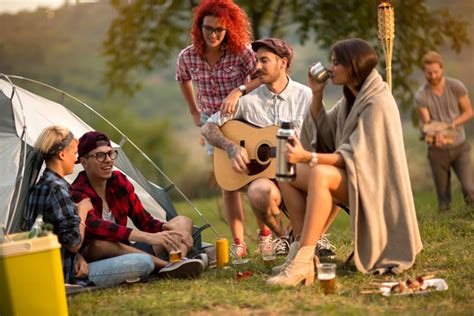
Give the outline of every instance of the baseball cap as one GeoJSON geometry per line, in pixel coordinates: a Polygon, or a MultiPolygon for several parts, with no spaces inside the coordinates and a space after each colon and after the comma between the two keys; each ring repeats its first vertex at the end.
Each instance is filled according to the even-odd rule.
{"type": "Polygon", "coordinates": [[[86,155],[91,151],[98,147],[103,146],[110,146],[111,148],[111,143],[109,138],[104,133],[97,131],[90,131],[81,136],[79,140],[78,149],[78,158],[82,157],[86,155]]]}
{"type": "Polygon", "coordinates": [[[252,42],[252,49],[256,52],[259,48],[264,47],[268,48],[270,50],[281,58],[286,57],[288,60],[288,68],[290,64],[293,56],[293,50],[289,44],[282,40],[277,38],[265,38],[252,42]]]}

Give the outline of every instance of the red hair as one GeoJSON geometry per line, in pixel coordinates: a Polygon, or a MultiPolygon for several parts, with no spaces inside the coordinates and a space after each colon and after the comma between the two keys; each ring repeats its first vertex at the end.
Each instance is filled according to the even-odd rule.
{"type": "Polygon", "coordinates": [[[231,0],[203,0],[194,10],[194,18],[191,31],[192,41],[199,55],[203,56],[205,51],[205,43],[202,34],[202,25],[204,17],[209,16],[214,16],[220,19],[227,31],[223,42],[225,44],[228,51],[235,54],[243,50],[245,46],[250,43],[252,36],[250,30],[250,24],[244,11],[231,0]]]}

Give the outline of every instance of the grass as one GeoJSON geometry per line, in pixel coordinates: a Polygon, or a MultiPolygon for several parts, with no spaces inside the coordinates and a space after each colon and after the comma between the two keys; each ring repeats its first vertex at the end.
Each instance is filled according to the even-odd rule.
{"type": "MultiPolygon", "coordinates": [[[[266,286],[265,281],[269,276],[269,269],[265,267],[257,255],[251,256],[251,267],[255,272],[251,278],[239,282],[235,280],[235,272],[231,269],[209,269],[200,279],[183,281],[163,280],[155,280],[145,283],[124,286],[88,293],[82,293],[68,298],[70,315],[87,315],[92,314],[111,315],[166,314],[231,315],[260,314],[264,315],[287,314],[364,315],[368,314],[453,315],[471,315],[474,309],[473,282],[474,271],[473,266],[473,238],[474,224],[472,211],[466,210],[459,195],[455,195],[455,202],[450,212],[441,214],[436,211],[435,198],[432,193],[416,193],[415,200],[424,249],[418,256],[416,263],[412,269],[395,278],[402,280],[435,271],[436,275],[445,279],[449,287],[447,291],[418,296],[391,297],[387,298],[380,295],[361,295],[360,292],[374,279],[389,279],[389,276],[377,276],[363,275],[355,270],[354,264],[346,266],[341,263],[352,250],[351,232],[348,217],[341,213],[330,231],[331,235],[330,239],[337,247],[338,259],[337,294],[325,296],[319,292],[318,286],[292,288],[272,287],[266,286]]],[[[229,238],[228,230],[219,213],[219,205],[216,198],[196,201],[196,205],[205,215],[219,233],[229,238]]],[[[250,249],[256,248],[255,234],[255,222],[252,216],[248,216],[246,223],[250,249]]],[[[180,213],[190,216],[199,224],[199,217],[186,205],[178,203],[177,207],[180,213]]],[[[204,234],[204,240],[215,242],[216,236],[208,229],[204,234]]]]}

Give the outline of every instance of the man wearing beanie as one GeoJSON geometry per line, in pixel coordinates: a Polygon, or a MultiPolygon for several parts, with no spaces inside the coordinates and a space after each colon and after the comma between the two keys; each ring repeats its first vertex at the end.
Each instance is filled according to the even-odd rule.
{"type": "Polygon", "coordinates": [[[181,278],[196,277],[203,271],[204,265],[201,260],[184,258],[193,246],[192,233],[192,222],[189,218],[182,216],[177,216],[168,222],[162,222],[152,217],[145,209],[135,193],[133,185],[122,172],[112,170],[119,151],[113,149],[109,138],[104,133],[93,131],[84,134],[79,140],[78,151],[78,162],[82,164],[84,171],[80,172],[72,185],[72,191],[73,199],[77,202],[87,198],[91,200],[94,209],[89,212],[86,222],[87,244],[84,250],[84,256],[88,262],[129,253],[146,252],[152,256],[155,267],[163,277],[181,278]],[[175,263],[168,263],[168,254],[172,251],[181,252],[183,259],[175,263]],[[127,218],[131,219],[137,229],[127,228],[127,218]]]}

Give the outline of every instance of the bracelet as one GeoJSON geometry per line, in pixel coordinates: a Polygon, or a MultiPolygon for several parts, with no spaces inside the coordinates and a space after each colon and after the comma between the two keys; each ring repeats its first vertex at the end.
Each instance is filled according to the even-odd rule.
{"type": "Polygon", "coordinates": [[[81,224],[85,226],[83,227],[86,227],[86,225],[82,220],[80,223],[81,226],[81,224]]]}
{"type": "Polygon", "coordinates": [[[316,152],[312,152],[311,154],[311,158],[308,162],[309,167],[312,168],[316,166],[318,162],[318,157],[316,152]]]}

